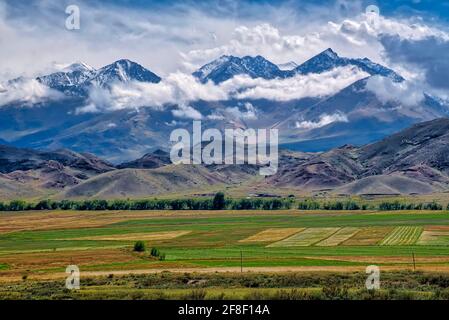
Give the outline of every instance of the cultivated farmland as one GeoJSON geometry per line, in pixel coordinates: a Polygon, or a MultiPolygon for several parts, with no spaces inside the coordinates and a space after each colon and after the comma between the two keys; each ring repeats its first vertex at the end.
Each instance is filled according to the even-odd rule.
{"type": "Polygon", "coordinates": [[[265,230],[249,237],[240,241],[241,242],[272,242],[281,240],[299,232],[305,229],[303,228],[271,228],[266,230],[265,230]]]}
{"type": "Polygon", "coordinates": [[[252,272],[363,272],[368,264],[380,264],[384,270],[409,270],[414,267],[410,252],[414,253],[416,270],[449,272],[448,260],[443,258],[449,256],[449,215],[445,212],[416,211],[404,212],[336,212],[288,210],[270,211],[96,211],[88,212],[66,211],[17,212],[1,213],[0,226],[0,282],[22,281],[24,277],[30,281],[65,280],[65,268],[71,264],[77,264],[85,277],[136,274],[150,274],[165,271],[180,273],[252,272]],[[141,253],[133,251],[134,241],[144,241],[148,251],[141,253]],[[151,248],[157,248],[163,258],[150,256],[151,248]]]}
{"type": "Polygon", "coordinates": [[[416,243],[420,236],[422,232],[423,228],[419,227],[403,226],[405,227],[397,227],[385,238],[380,242],[380,245],[387,246],[399,246],[412,245],[416,243]]]}
{"type": "Polygon", "coordinates": [[[339,230],[332,235],[328,238],[316,244],[318,246],[336,246],[349,239],[361,230],[360,228],[348,227],[339,230]]]}
{"type": "Polygon", "coordinates": [[[288,238],[270,245],[268,247],[284,247],[305,246],[310,246],[322,240],[327,238],[337,232],[340,228],[309,228],[301,232],[288,238]]]}

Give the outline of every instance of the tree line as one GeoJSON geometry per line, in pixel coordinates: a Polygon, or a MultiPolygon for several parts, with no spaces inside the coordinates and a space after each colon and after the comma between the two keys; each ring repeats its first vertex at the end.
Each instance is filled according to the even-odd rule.
{"type": "Polygon", "coordinates": [[[364,203],[354,200],[319,201],[314,199],[308,199],[297,201],[291,198],[272,198],[266,199],[254,198],[236,199],[226,198],[222,192],[218,192],[213,198],[179,199],[155,199],[133,200],[129,199],[123,200],[100,200],[96,199],[88,200],[51,200],[47,199],[36,202],[29,202],[22,200],[13,200],[7,203],[0,201],[0,211],[52,210],[77,210],[84,211],[107,210],[280,210],[292,209],[294,208],[302,210],[379,210],[383,211],[406,210],[449,210],[449,205],[446,207],[434,201],[426,203],[411,203],[400,201],[385,201],[378,203],[364,203]]]}
{"type": "Polygon", "coordinates": [[[0,211],[15,211],[38,210],[78,210],[82,211],[109,210],[258,210],[270,210],[291,209],[293,204],[292,200],[286,199],[233,199],[225,198],[223,193],[217,193],[214,198],[180,199],[168,199],[122,200],[66,200],[57,201],[53,200],[44,200],[34,203],[21,200],[14,200],[7,203],[0,202],[0,211]]]}

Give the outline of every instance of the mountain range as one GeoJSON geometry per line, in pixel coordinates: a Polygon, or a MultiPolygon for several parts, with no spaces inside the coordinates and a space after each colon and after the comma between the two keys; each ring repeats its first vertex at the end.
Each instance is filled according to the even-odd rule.
{"type": "Polygon", "coordinates": [[[137,198],[159,195],[176,195],[209,194],[215,190],[239,190],[239,194],[252,194],[254,190],[267,190],[272,194],[287,192],[302,194],[312,194],[329,193],[335,195],[395,195],[426,194],[449,191],[449,118],[441,118],[417,124],[374,143],[358,147],[346,145],[324,152],[312,153],[281,150],[278,171],[274,176],[260,177],[257,166],[251,165],[172,165],[166,151],[157,150],[136,160],[114,165],[91,154],[82,154],[63,149],[49,152],[5,146],[0,146],[0,199],[53,197],[59,199],[108,198],[137,198]]]}
{"type": "MultiPolygon", "coordinates": [[[[404,81],[403,77],[391,69],[364,58],[342,58],[330,48],[298,65],[294,63],[278,66],[261,56],[251,57],[222,56],[198,69],[193,75],[200,82],[210,82],[218,85],[239,75],[273,81],[332,71],[339,67],[349,67],[361,70],[367,74],[366,78],[354,82],[335,93],[280,101],[263,98],[245,99],[230,98],[222,101],[190,101],[189,106],[203,116],[202,120],[204,128],[279,128],[281,146],[292,150],[306,152],[323,152],[348,143],[357,146],[377,141],[385,137],[417,123],[447,116],[449,109],[445,102],[429,95],[415,105],[405,105],[399,100],[381,101],[377,95],[366,87],[371,78],[380,77],[399,83],[404,81]]],[[[40,83],[64,95],[62,99],[40,101],[31,105],[20,100],[15,100],[0,107],[0,143],[17,147],[45,150],[69,149],[79,153],[91,153],[114,164],[132,161],[158,149],[167,151],[170,132],[175,128],[185,128],[191,130],[192,120],[179,115],[177,104],[169,104],[162,108],[147,107],[114,109],[102,112],[78,112],[80,108],[88,105],[90,90],[95,87],[109,89],[118,83],[142,82],[156,84],[165,80],[161,77],[133,61],[123,59],[98,69],[80,62],[71,65],[58,72],[35,78],[40,83]]],[[[8,92],[8,83],[3,83],[0,96],[8,92]]],[[[14,79],[15,86],[20,85],[20,79],[14,79]]]]}

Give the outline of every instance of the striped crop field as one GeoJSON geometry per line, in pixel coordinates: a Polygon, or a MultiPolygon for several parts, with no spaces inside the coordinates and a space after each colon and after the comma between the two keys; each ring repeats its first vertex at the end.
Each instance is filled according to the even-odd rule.
{"type": "Polygon", "coordinates": [[[350,238],[342,243],[341,245],[348,246],[372,246],[376,245],[390,233],[393,229],[393,227],[363,227],[360,231],[350,238]]]}
{"type": "Polygon", "coordinates": [[[346,227],[339,230],[332,235],[328,238],[316,244],[318,246],[336,246],[349,239],[352,237],[361,230],[360,228],[350,227],[346,227]]]}
{"type": "Polygon", "coordinates": [[[241,242],[272,242],[279,241],[299,232],[304,230],[304,228],[271,228],[262,231],[245,239],[238,241],[241,242]]]}
{"type": "Polygon", "coordinates": [[[341,228],[307,228],[307,229],[288,238],[274,243],[267,247],[284,247],[305,246],[310,246],[315,244],[329,237],[338,231],[341,228]]]}
{"type": "Polygon", "coordinates": [[[402,227],[397,227],[384,238],[380,243],[380,245],[385,246],[392,246],[411,245],[415,244],[418,240],[421,235],[423,228],[422,227],[408,226],[400,226],[402,227]]]}

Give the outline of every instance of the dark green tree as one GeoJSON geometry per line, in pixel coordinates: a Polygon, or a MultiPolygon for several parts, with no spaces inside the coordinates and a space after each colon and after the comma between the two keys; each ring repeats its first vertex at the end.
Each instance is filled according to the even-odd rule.
{"type": "Polygon", "coordinates": [[[213,210],[221,210],[225,209],[225,196],[223,192],[219,192],[214,196],[213,203],[213,210]]]}

